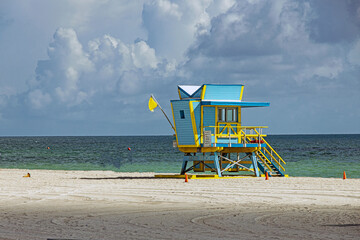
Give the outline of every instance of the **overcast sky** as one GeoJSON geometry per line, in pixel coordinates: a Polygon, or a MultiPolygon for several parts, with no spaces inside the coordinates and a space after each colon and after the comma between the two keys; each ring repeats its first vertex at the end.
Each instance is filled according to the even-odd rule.
{"type": "Polygon", "coordinates": [[[289,0],[270,1],[260,0],[236,1],[232,0],[126,1],[111,0],[63,1],[31,0],[27,1],[0,0],[0,136],[28,135],[172,135],[172,129],[160,111],[150,112],[146,105],[152,92],[171,118],[170,99],[177,99],[177,84],[200,85],[206,83],[245,84],[243,101],[270,101],[270,108],[243,109],[243,125],[256,125],[269,126],[267,134],[360,133],[360,0],[299,1],[289,0]]]}

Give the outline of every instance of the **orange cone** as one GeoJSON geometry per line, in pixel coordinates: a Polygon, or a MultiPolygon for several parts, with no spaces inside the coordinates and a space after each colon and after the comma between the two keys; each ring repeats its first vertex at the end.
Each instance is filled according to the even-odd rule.
{"type": "Polygon", "coordinates": [[[22,177],[30,177],[30,173],[28,173],[24,176],[22,177]]]}
{"type": "Polygon", "coordinates": [[[269,176],[267,171],[265,175],[265,180],[269,180],[269,176]]]}
{"type": "Polygon", "coordinates": [[[344,170],[343,175],[343,180],[347,179],[346,178],[346,174],[344,170]]]}
{"type": "Polygon", "coordinates": [[[185,182],[188,182],[188,176],[186,172],[185,175],[185,182]]]}

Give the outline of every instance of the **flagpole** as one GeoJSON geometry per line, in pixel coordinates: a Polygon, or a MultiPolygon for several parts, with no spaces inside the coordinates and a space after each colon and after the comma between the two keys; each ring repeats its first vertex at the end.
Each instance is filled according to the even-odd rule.
{"type": "Polygon", "coordinates": [[[174,127],[166,114],[159,103],[158,102],[153,95],[152,93],[151,96],[158,105],[161,110],[169,123],[174,131],[175,132],[176,132],[174,127]]]}

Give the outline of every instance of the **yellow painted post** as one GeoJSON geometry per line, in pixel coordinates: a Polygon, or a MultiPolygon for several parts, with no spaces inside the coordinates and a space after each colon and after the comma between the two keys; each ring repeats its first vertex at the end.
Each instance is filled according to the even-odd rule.
{"type": "Polygon", "coordinates": [[[201,99],[202,100],[204,100],[206,89],[206,85],[204,85],[202,90],[201,99]]]}

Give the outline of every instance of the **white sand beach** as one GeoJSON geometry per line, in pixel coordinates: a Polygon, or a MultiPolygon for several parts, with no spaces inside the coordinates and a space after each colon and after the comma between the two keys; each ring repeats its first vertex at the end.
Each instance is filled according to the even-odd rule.
{"type": "Polygon", "coordinates": [[[89,171],[12,170],[0,169],[0,239],[83,239],[238,239],[360,239],[360,179],[322,178],[302,178],[298,177],[282,178],[271,178],[267,181],[262,178],[212,179],[193,179],[186,183],[181,179],[153,179],[154,173],[117,173],[109,171],[89,171]],[[32,175],[29,179],[22,177],[28,172],[32,175]]]}

